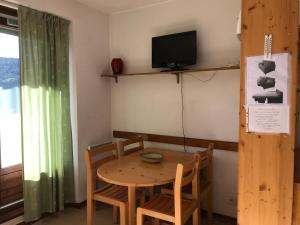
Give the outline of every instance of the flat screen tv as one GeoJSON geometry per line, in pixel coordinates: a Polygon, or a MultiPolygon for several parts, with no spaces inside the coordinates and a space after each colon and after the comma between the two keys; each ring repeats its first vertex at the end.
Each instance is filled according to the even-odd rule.
{"type": "Polygon", "coordinates": [[[197,35],[196,31],[188,31],[190,32],[177,33],[163,36],[153,37],[152,40],[152,68],[167,68],[170,70],[181,70],[188,66],[196,64],[197,56],[197,35]]]}

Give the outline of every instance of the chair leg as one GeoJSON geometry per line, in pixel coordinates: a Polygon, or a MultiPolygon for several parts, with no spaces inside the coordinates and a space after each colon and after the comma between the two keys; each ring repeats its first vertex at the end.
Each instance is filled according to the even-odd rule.
{"type": "Polygon", "coordinates": [[[87,225],[93,225],[94,209],[94,203],[93,199],[88,199],[87,202],[87,225]]]}
{"type": "Polygon", "coordinates": [[[120,225],[126,225],[127,223],[127,215],[126,217],[127,213],[126,208],[127,208],[125,204],[123,206],[123,204],[119,206],[120,210],[120,225]]]}
{"type": "Polygon", "coordinates": [[[201,225],[201,217],[200,210],[198,207],[193,213],[193,225],[201,225]]]}
{"type": "Polygon", "coordinates": [[[145,194],[144,192],[141,193],[140,202],[140,206],[143,206],[145,204],[146,200],[144,199],[146,199],[145,194]]]}
{"type": "Polygon", "coordinates": [[[118,207],[114,206],[113,207],[113,223],[116,224],[118,223],[118,207]]]}
{"type": "Polygon", "coordinates": [[[143,225],[143,217],[142,210],[143,209],[139,208],[137,210],[137,225],[143,225]]]}
{"type": "Polygon", "coordinates": [[[149,192],[149,196],[151,200],[154,194],[154,187],[149,187],[148,190],[149,192]]]}
{"type": "Polygon", "coordinates": [[[208,213],[208,225],[212,225],[213,221],[213,198],[212,187],[209,192],[207,197],[208,213]]]}
{"type": "Polygon", "coordinates": [[[153,225],[160,225],[160,220],[156,218],[154,218],[153,221],[153,225]]]}

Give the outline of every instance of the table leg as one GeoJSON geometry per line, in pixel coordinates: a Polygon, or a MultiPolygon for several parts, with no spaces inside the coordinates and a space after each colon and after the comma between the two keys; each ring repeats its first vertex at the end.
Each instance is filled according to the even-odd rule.
{"type": "Polygon", "coordinates": [[[128,211],[129,225],[136,225],[136,187],[132,186],[129,186],[128,189],[128,211]]]}

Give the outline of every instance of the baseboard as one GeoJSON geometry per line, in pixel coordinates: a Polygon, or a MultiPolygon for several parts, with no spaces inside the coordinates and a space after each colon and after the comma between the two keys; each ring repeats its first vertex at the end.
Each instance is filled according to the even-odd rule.
{"type": "MultiPolygon", "coordinates": [[[[220,218],[233,221],[233,222],[237,221],[237,218],[225,215],[224,215],[217,213],[213,213],[213,216],[217,218],[220,218]]],[[[205,216],[207,213],[207,211],[205,210],[201,210],[201,211],[205,216]]]]}
{"type": "Polygon", "coordinates": [[[237,223],[237,218],[231,217],[232,216],[222,215],[217,213],[213,213],[214,218],[215,217],[224,219],[233,221],[233,222],[237,223]]]}
{"type": "MultiPolygon", "coordinates": [[[[52,214],[48,213],[44,213],[41,218],[35,221],[27,223],[23,221],[23,216],[21,216],[5,223],[1,224],[0,225],[30,225],[52,214]]],[[[237,218],[231,217],[226,215],[222,215],[217,213],[213,213],[213,217],[218,219],[221,220],[232,221],[232,222],[237,224],[237,218]]],[[[73,208],[80,209],[86,206],[86,201],[82,201],[84,202],[76,203],[67,203],[65,204],[65,208],[73,208]]],[[[204,215],[208,214],[206,210],[201,210],[204,215]]]]}
{"type": "Polygon", "coordinates": [[[86,206],[86,199],[85,201],[78,203],[67,203],[65,204],[65,208],[75,208],[80,209],[86,206]]]}
{"type": "MultiPolygon", "coordinates": [[[[55,213],[45,213],[41,216],[42,217],[32,222],[24,222],[23,220],[17,223],[9,224],[4,224],[7,225],[30,225],[53,214],[55,213]]],[[[64,205],[66,209],[67,208],[75,208],[80,209],[86,206],[86,201],[82,201],[84,202],[76,203],[67,203],[64,205]]]]}

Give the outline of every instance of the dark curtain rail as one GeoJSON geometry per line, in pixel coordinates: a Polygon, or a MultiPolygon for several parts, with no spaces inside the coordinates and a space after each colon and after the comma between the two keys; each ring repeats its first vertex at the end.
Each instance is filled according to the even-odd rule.
{"type": "MultiPolygon", "coordinates": [[[[162,143],[180,145],[184,145],[184,139],[183,137],[173,136],[160,135],[156,134],[140,133],[136,132],[118,131],[113,131],[113,137],[116,138],[123,138],[127,139],[135,137],[139,135],[143,136],[145,141],[155,142],[162,143]]],[[[238,143],[234,142],[221,141],[211,140],[202,139],[190,138],[185,138],[185,145],[187,146],[196,147],[207,148],[209,143],[214,143],[215,150],[216,149],[235,152],[239,151],[238,150],[238,143]]]]}

